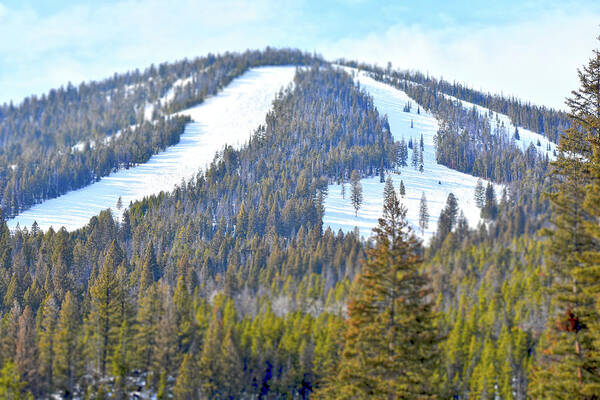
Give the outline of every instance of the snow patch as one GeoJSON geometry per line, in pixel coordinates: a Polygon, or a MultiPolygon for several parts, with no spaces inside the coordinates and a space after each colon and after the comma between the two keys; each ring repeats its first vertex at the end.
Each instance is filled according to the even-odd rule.
{"type": "Polygon", "coordinates": [[[195,76],[190,76],[186,78],[181,78],[175,81],[172,86],[169,90],[160,100],[161,105],[163,105],[163,106],[167,104],[173,100],[175,96],[176,89],[185,87],[187,85],[193,81],[194,77],[195,76]]]}

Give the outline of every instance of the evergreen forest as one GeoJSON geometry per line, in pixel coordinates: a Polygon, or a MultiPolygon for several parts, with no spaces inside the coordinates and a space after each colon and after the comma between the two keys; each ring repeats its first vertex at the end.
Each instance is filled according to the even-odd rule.
{"type": "MultiPolygon", "coordinates": [[[[579,84],[567,101],[568,113],[415,73],[339,59],[336,64],[363,70],[376,80],[402,90],[439,121],[435,156],[438,163],[502,186],[501,192],[480,181],[474,194],[483,222],[469,226],[453,194],[447,197],[432,239],[424,243],[407,220],[403,186],[397,188],[386,175],[407,162],[407,143],[394,140],[387,118],[349,73],[318,56],[293,49],[270,49],[206,56],[114,75],[107,80],[70,85],[0,107],[0,399],[522,399],[600,399],[600,64],[600,49],[579,69],[579,84]],[[109,209],[92,218],[86,226],[75,231],[34,226],[9,229],[6,220],[43,201],[90,184],[116,170],[145,163],[149,157],[178,142],[189,118],[171,114],[204,101],[251,68],[269,65],[296,65],[293,84],[280,90],[263,122],[241,147],[226,146],[194,178],[126,206],[121,219],[109,209]],[[350,180],[353,199],[361,205],[360,178],[380,177],[384,209],[370,239],[355,232],[333,231],[322,223],[329,185],[350,180]],[[448,95],[508,115],[514,124],[537,132],[558,145],[552,159],[535,148],[521,149],[506,130],[448,95]]],[[[429,217],[424,192],[420,211],[424,226],[429,217]]]]}

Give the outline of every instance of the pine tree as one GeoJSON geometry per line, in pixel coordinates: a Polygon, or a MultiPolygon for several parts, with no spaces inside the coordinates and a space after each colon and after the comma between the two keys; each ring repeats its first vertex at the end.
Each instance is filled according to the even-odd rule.
{"type": "Polygon", "coordinates": [[[496,197],[494,188],[492,184],[488,182],[485,192],[484,206],[481,211],[481,216],[485,219],[495,219],[498,211],[496,197]]]}
{"type": "Polygon", "coordinates": [[[219,369],[223,377],[228,377],[221,386],[219,391],[223,393],[225,398],[241,398],[243,382],[240,378],[240,371],[243,371],[243,362],[239,355],[239,351],[234,340],[233,328],[229,327],[223,339],[221,350],[221,355],[219,359],[220,368],[219,369]]]}
{"type": "Polygon", "coordinates": [[[161,300],[157,288],[158,283],[155,283],[139,293],[138,308],[137,312],[134,339],[135,347],[135,367],[143,371],[149,371],[153,357],[153,350],[156,342],[157,328],[160,316],[161,300]]]}
{"type": "Polygon", "coordinates": [[[197,367],[192,354],[189,353],[184,355],[183,359],[179,368],[175,385],[173,389],[174,400],[194,400],[200,398],[199,393],[197,373],[197,367]]]}
{"type": "Polygon", "coordinates": [[[117,241],[113,241],[105,257],[104,262],[99,274],[93,283],[89,290],[91,298],[92,308],[92,312],[90,319],[93,340],[91,341],[93,347],[92,351],[96,354],[96,362],[98,370],[101,376],[106,376],[106,366],[110,362],[113,352],[114,347],[117,343],[122,313],[120,299],[122,293],[116,273],[117,268],[124,258],[122,251],[116,242],[117,241]]]}
{"type": "Polygon", "coordinates": [[[385,183],[384,189],[383,196],[384,201],[392,196],[395,192],[395,191],[391,177],[388,177],[385,183]]]}
{"type": "Polygon", "coordinates": [[[406,193],[405,187],[403,181],[404,180],[401,180],[399,190],[399,194],[403,199],[406,193]]]}
{"type": "Polygon", "coordinates": [[[439,335],[434,325],[435,318],[429,298],[429,280],[419,272],[420,257],[420,242],[411,231],[406,220],[406,211],[394,194],[385,201],[383,216],[374,230],[377,242],[375,247],[368,252],[368,257],[358,278],[357,290],[348,306],[348,318],[344,349],[336,376],[330,379],[316,397],[341,399],[372,398],[433,398],[437,389],[434,374],[438,360],[437,346],[439,335]]]}
{"type": "Polygon", "coordinates": [[[476,184],[474,196],[476,206],[481,209],[484,207],[485,203],[485,190],[483,186],[483,183],[481,179],[478,179],[476,184]]]}
{"type": "Polygon", "coordinates": [[[469,398],[494,400],[498,398],[497,388],[498,386],[498,373],[496,363],[496,357],[495,352],[497,344],[492,342],[492,340],[489,336],[485,338],[479,361],[475,367],[471,379],[471,385],[469,398]]]}
{"type": "Polygon", "coordinates": [[[360,182],[360,176],[357,170],[353,170],[350,180],[351,186],[351,200],[353,207],[355,211],[355,215],[356,217],[359,209],[360,209],[363,200],[362,185],[360,182]]]}
{"type": "Polygon", "coordinates": [[[420,201],[419,214],[419,226],[421,230],[421,233],[424,234],[426,228],[427,230],[428,226],[429,220],[429,215],[425,193],[423,191],[422,196],[420,201]]]}
{"type": "Polygon", "coordinates": [[[449,218],[450,225],[450,229],[451,231],[454,227],[456,223],[458,212],[458,202],[456,198],[453,193],[449,193],[446,203],[445,210],[449,218]]]}
{"type": "Polygon", "coordinates": [[[345,199],[346,189],[345,182],[346,181],[342,179],[341,184],[341,193],[342,199],[345,199]]]}
{"type": "Polygon", "coordinates": [[[157,400],[165,400],[169,399],[169,389],[167,381],[167,374],[165,370],[163,369],[160,374],[160,376],[157,390],[157,394],[156,396],[157,400]]]}
{"type": "Polygon", "coordinates": [[[420,141],[420,146],[421,154],[424,150],[424,140],[423,135],[421,132],[420,141]]]}
{"type": "Polygon", "coordinates": [[[38,338],[39,360],[38,364],[39,374],[41,378],[41,390],[46,393],[54,392],[54,375],[55,353],[56,352],[55,343],[56,330],[58,321],[58,309],[54,297],[50,296],[45,301],[40,310],[42,320],[40,326],[37,336],[38,338]]]}
{"type": "Polygon", "coordinates": [[[403,136],[400,142],[399,148],[398,151],[398,162],[401,167],[404,167],[408,165],[407,163],[408,159],[408,148],[403,136]]]}
{"type": "Polygon", "coordinates": [[[246,237],[248,226],[248,214],[246,210],[245,202],[241,202],[240,209],[236,218],[236,224],[235,229],[236,235],[242,238],[246,237]]]}
{"type": "Polygon", "coordinates": [[[19,319],[19,323],[17,335],[17,340],[15,352],[15,365],[20,374],[22,380],[26,382],[30,388],[36,387],[37,379],[37,355],[35,343],[35,324],[32,311],[30,307],[26,306],[22,314],[19,319]]]}
{"type": "Polygon", "coordinates": [[[211,320],[204,338],[202,350],[199,361],[199,372],[202,392],[205,397],[210,398],[217,396],[220,384],[218,372],[220,355],[220,344],[222,343],[223,335],[222,321],[219,320],[217,313],[213,313],[211,320]]]}
{"type": "Polygon", "coordinates": [[[582,391],[588,396],[600,393],[600,227],[597,223],[600,219],[600,49],[595,49],[593,57],[580,76],[582,81],[581,89],[575,93],[570,105],[575,119],[587,135],[591,150],[591,154],[589,166],[590,182],[586,187],[583,208],[590,218],[583,221],[584,230],[591,239],[594,245],[592,249],[583,253],[581,258],[582,268],[574,270],[574,277],[580,284],[587,296],[595,302],[594,308],[586,311],[587,315],[581,313],[589,330],[590,335],[593,339],[593,350],[585,370],[587,380],[583,385],[582,391]]]}
{"type": "Polygon", "coordinates": [[[142,271],[140,281],[142,282],[141,286],[145,288],[149,286],[153,282],[157,281],[161,275],[158,264],[156,259],[154,247],[152,241],[150,241],[147,246],[144,253],[142,264],[142,271]]]}
{"type": "Polygon", "coordinates": [[[546,263],[549,267],[552,279],[552,294],[555,307],[545,333],[540,342],[538,354],[529,391],[532,398],[558,399],[568,394],[571,398],[584,399],[596,399],[600,390],[599,318],[598,299],[600,292],[599,282],[598,231],[597,223],[600,212],[598,205],[598,189],[600,121],[600,52],[595,49],[593,58],[579,73],[580,87],[567,102],[573,126],[560,137],[558,158],[552,164],[553,190],[548,196],[552,207],[551,220],[552,228],[546,231],[549,239],[546,263]]]}
{"type": "Polygon", "coordinates": [[[75,393],[75,388],[80,372],[81,351],[80,340],[80,332],[81,328],[78,304],[71,292],[67,292],[63,301],[59,314],[56,330],[55,342],[56,354],[54,361],[54,369],[56,376],[56,383],[64,398],[72,398],[75,393]]]}
{"type": "Polygon", "coordinates": [[[192,301],[184,277],[180,276],[177,282],[177,286],[174,293],[173,298],[175,318],[177,329],[177,353],[180,355],[188,352],[193,344],[195,337],[195,327],[192,301]]]}
{"type": "Polygon", "coordinates": [[[159,294],[162,298],[162,308],[156,329],[156,333],[154,347],[152,350],[152,364],[151,369],[156,377],[163,371],[168,376],[173,376],[178,366],[177,361],[177,340],[178,342],[177,327],[175,317],[175,309],[169,288],[166,284],[159,285],[159,294]]]}
{"type": "Polygon", "coordinates": [[[126,379],[130,371],[130,353],[131,355],[130,346],[130,328],[127,320],[123,320],[119,330],[118,342],[113,351],[112,360],[112,374],[115,378],[114,391],[113,396],[116,398],[126,398],[127,389],[126,384],[126,379]]]}
{"type": "Polygon", "coordinates": [[[451,192],[447,198],[446,204],[440,215],[438,222],[437,237],[440,242],[444,241],[450,232],[452,232],[457,221],[458,209],[458,203],[455,196],[451,192]]]}
{"type": "Polygon", "coordinates": [[[27,382],[23,382],[14,364],[10,361],[5,363],[0,371],[0,398],[10,400],[26,400],[33,399],[33,396],[24,390],[27,385],[27,382]]]}
{"type": "Polygon", "coordinates": [[[415,168],[417,168],[419,164],[419,151],[418,147],[414,147],[412,151],[411,165],[415,168]]]}

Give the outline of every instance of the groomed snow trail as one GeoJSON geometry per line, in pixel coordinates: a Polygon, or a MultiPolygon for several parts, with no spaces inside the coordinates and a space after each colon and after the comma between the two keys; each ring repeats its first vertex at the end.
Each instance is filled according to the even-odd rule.
{"type": "MultiPolygon", "coordinates": [[[[417,233],[426,240],[435,233],[439,216],[446,203],[447,196],[452,193],[456,196],[459,206],[471,226],[476,226],[480,219],[480,210],[475,206],[474,195],[477,178],[437,164],[435,157],[434,137],[438,130],[437,120],[421,108],[417,113],[417,103],[404,92],[368,77],[364,72],[356,73],[355,79],[373,98],[374,104],[381,115],[387,114],[391,132],[395,140],[399,141],[404,137],[407,144],[411,136],[417,148],[422,133],[424,141],[424,150],[423,154],[424,172],[420,172],[411,165],[412,152],[409,148],[408,166],[400,169],[398,173],[390,174],[397,193],[402,179],[407,193],[401,201],[407,208],[407,218],[417,233]],[[428,210],[430,215],[428,227],[422,236],[418,225],[420,201],[423,191],[426,195],[428,210]],[[411,102],[412,108],[410,112],[403,112],[406,102],[411,102]]],[[[330,185],[325,203],[324,227],[331,227],[335,233],[340,229],[345,232],[353,231],[357,227],[362,237],[370,237],[374,228],[382,214],[384,185],[378,177],[361,179],[363,190],[363,203],[356,218],[350,200],[350,184],[346,183],[346,197],[341,197],[341,185],[330,185]]],[[[500,188],[496,186],[498,199],[500,188]]],[[[353,69],[345,69],[352,73],[353,69]]]]}
{"type": "Polygon", "coordinates": [[[120,170],[90,185],[36,205],[8,222],[9,228],[14,229],[18,223],[22,227],[31,227],[34,221],[44,230],[52,226],[57,229],[63,226],[69,230],[75,230],[87,224],[91,217],[108,208],[115,209],[118,198],[122,198],[123,207],[127,207],[130,202],[159,192],[172,190],[176,184],[193,177],[199,170],[207,167],[213,159],[217,151],[221,151],[226,144],[238,147],[248,140],[251,134],[264,120],[278,91],[292,82],[296,67],[262,67],[252,69],[236,79],[222,91],[197,106],[177,113],[190,116],[194,122],[188,124],[180,138],[180,142],[151,157],[147,163],[128,169],[120,170]]]}

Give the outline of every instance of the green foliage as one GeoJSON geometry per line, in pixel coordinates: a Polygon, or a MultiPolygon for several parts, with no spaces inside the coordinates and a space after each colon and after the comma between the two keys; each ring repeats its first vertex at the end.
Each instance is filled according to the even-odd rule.
{"type": "Polygon", "coordinates": [[[11,362],[7,362],[0,371],[0,398],[8,400],[24,400],[33,399],[33,396],[25,390],[26,382],[21,381],[20,377],[15,367],[11,362]]]}
{"type": "Polygon", "coordinates": [[[435,398],[437,387],[434,376],[439,355],[437,347],[440,337],[436,329],[427,278],[419,272],[420,256],[420,243],[408,226],[405,207],[401,206],[393,189],[386,191],[383,215],[375,231],[377,243],[368,253],[368,257],[358,278],[356,293],[349,303],[347,327],[343,352],[337,372],[319,394],[324,398],[348,399],[365,398],[435,398]]]}
{"type": "Polygon", "coordinates": [[[351,191],[351,201],[355,211],[355,217],[362,204],[363,198],[362,189],[362,185],[360,182],[360,176],[357,170],[353,170],[350,177],[351,191]]]}
{"type": "MultiPolygon", "coordinates": [[[[424,250],[408,232],[391,181],[384,194],[390,203],[376,245],[354,235],[322,229],[323,203],[329,183],[380,175],[406,163],[410,147],[419,166],[423,149],[422,140],[394,143],[386,120],[347,74],[322,64],[296,71],[293,87],[281,91],[265,121],[240,149],[225,147],[206,170],[172,190],[132,204],[118,222],[105,210],[77,232],[17,228],[12,234],[2,219],[0,225],[0,362],[3,382],[40,397],[126,398],[134,389],[161,398],[307,398],[313,393],[395,393],[408,398],[438,394],[440,398],[525,398],[529,383],[528,372],[548,311],[554,309],[546,294],[552,281],[539,238],[531,235],[543,222],[548,203],[538,195],[546,188],[545,160],[513,152],[509,144],[493,155],[462,143],[478,163],[444,155],[483,176],[511,182],[498,202],[493,191],[482,191],[482,207],[491,207],[486,225],[470,231],[453,197],[449,197],[435,241],[424,250]],[[532,161],[543,163],[529,174],[521,173],[532,161]],[[351,294],[351,283],[360,272],[360,277],[351,294]]],[[[319,59],[293,51],[270,50],[206,57],[115,77],[102,83],[56,91],[55,98],[32,100],[10,111],[0,123],[0,134],[7,133],[6,121],[25,120],[19,128],[27,140],[42,120],[20,118],[51,106],[61,112],[47,116],[53,133],[42,132],[34,152],[17,154],[23,148],[18,137],[1,136],[9,145],[0,160],[0,182],[11,194],[2,198],[6,212],[13,213],[39,200],[89,181],[107,171],[143,160],[162,146],[176,142],[185,120],[162,120],[164,115],[201,101],[248,68],[264,64],[308,64],[319,59]],[[156,105],[156,130],[131,111],[139,104],[155,103],[177,79],[193,76],[192,83],[176,91],[172,103],[156,105]],[[95,140],[98,145],[76,153],[69,150],[75,142],[95,140]],[[32,162],[42,178],[30,179],[20,162],[32,162]],[[120,111],[104,102],[106,91],[124,108],[120,111]],[[105,144],[102,139],[120,129],[124,135],[105,144]],[[85,107],[104,104],[104,111],[92,112],[85,107]],[[5,168],[17,160],[19,173],[5,168]],[[75,121],[72,111],[90,117],[75,121]],[[39,154],[57,154],[46,163],[39,154]],[[134,95],[125,95],[125,88],[134,86],[134,95]],[[144,84],[151,76],[154,86],[144,84]]],[[[494,145],[484,119],[434,97],[434,91],[451,91],[483,101],[488,97],[414,76],[429,89],[403,88],[450,124],[454,110],[462,123],[447,126],[452,141],[458,126],[494,145]]],[[[522,105],[523,120],[537,114],[556,122],[542,121],[553,132],[563,122],[559,114],[522,105]]],[[[596,187],[583,196],[583,209],[594,216],[596,187]]],[[[519,108],[513,101],[497,99],[496,108],[509,107],[514,118],[519,108]]],[[[597,265],[596,253],[583,251],[580,263],[597,265]]],[[[588,236],[595,237],[595,226],[583,223],[588,236]]]]}
{"type": "Polygon", "coordinates": [[[81,343],[81,326],[80,313],[76,298],[68,291],[60,309],[54,342],[55,342],[56,353],[54,361],[54,370],[56,374],[56,388],[58,388],[60,393],[68,397],[75,393],[75,388],[81,373],[80,368],[82,364],[81,353],[82,348],[81,343]]]}
{"type": "Polygon", "coordinates": [[[70,84],[40,96],[27,97],[20,105],[6,104],[0,106],[0,135],[3,151],[0,157],[0,191],[2,208],[7,215],[14,215],[45,199],[54,198],[64,193],[87,185],[119,168],[128,168],[147,161],[150,156],[178,142],[188,118],[168,115],[200,103],[252,67],[268,65],[308,65],[321,62],[319,58],[296,50],[267,48],[261,51],[251,51],[213,55],[156,66],[152,65],[143,72],[137,70],[114,76],[99,82],[82,83],[77,88],[70,84]],[[175,82],[187,80],[186,85],[176,87],[175,82]],[[152,115],[147,118],[145,109],[152,108],[152,115]],[[168,102],[164,97],[172,93],[168,102]]]}
{"type": "Polygon", "coordinates": [[[579,73],[580,87],[567,102],[571,110],[569,116],[574,124],[566,131],[559,144],[559,156],[552,166],[552,172],[556,177],[552,191],[549,195],[552,207],[552,229],[548,230],[549,240],[548,265],[552,280],[552,292],[553,308],[532,375],[534,382],[529,392],[533,398],[563,399],[565,392],[582,399],[596,399],[600,390],[600,333],[598,300],[600,293],[599,275],[600,233],[597,226],[600,210],[598,206],[598,180],[600,168],[600,86],[600,51],[595,50],[592,59],[579,73]]]}

